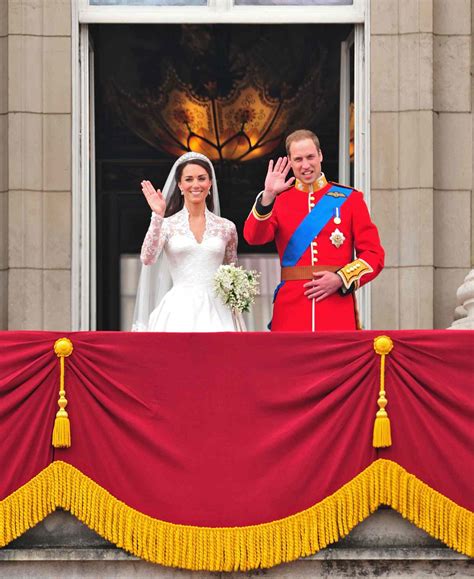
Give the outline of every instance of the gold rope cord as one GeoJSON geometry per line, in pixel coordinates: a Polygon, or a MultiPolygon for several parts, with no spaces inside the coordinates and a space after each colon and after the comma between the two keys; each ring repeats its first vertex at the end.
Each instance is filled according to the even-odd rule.
{"type": "Polygon", "coordinates": [[[58,402],[59,410],[57,411],[52,436],[52,445],[56,448],[69,448],[71,445],[71,436],[70,423],[68,413],[65,409],[68,403],[65,390],[65,357],[71,356],[73,349],[72,343],[68,338],[63,338],[57,339],[54,345],[54,351],[59,358],[60,364],[60,381],[59,398],[58,402]]]}
{"type": "Polygon", "coordinates": [[[373,432],[373,446],[376,448],[390,447],[392,443],[391,434],[391,426],[387,411],[385,409],[388,403],[386,396],[385,385],[385,356],[389,354],[393,348],[393,343],[390,337],[386,336],[378,336],[374,341],[374,349],[377,354],[381,356],[379,397],[377,401],[379,408],[376,415],[373,432]]]}

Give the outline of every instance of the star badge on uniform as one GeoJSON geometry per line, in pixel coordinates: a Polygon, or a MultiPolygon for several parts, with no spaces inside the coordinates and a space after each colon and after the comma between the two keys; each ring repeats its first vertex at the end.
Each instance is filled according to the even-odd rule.
{"type": "Polygon", "coordinates": [[[332,232],[330,236],[330,240],[333,245],[337,248],[339,248],[344,242],[346,238],[345,237],[341,231],[337,228],[332,232]]]}

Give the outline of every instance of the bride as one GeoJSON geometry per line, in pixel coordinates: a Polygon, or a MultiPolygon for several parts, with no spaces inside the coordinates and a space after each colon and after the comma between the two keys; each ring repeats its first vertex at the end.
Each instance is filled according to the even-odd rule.
{"type": "Polygon", "coordinates": [[[214,169],[209,159],[202,154],[191,152],[183,155],[175,162],[162,191],[154,188],[150,181],[141,181],[142,190],[152,211],[151,222],[143,243],[141,252],[142,270],[137,295],[132,331],[183,332],[208,332],[235,331],[238,325],[231,312],[214,293],[213,283],[214,275],[221,264],[237,263],[237,233],[234,223],[219,216],[219,200],[214,169]]]}

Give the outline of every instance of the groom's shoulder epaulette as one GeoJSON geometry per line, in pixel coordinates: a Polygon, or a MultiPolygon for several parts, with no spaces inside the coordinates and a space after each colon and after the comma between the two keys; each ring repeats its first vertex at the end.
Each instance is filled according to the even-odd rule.
{"type": "Polygon", "coordinates": [[[351,187],[334,182],[330,182],[330,186],[326,194],[327,196],[339,198],[347,198],[355,189],[351,187]]]}
{"type": "Polygon", "coordinates": [[[341,184],[337,182],[330,182],[330,185],[333,186],[350,191],[354,191],[357,190],[353,187],[347,185],[341,184]]]}

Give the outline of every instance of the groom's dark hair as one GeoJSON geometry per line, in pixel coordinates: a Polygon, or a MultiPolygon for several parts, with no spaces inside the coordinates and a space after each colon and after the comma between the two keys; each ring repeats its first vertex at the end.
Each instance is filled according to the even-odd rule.
{"type": "Polygon", "coordinates": [[[287,136],[285,143],[286,151],[289,158],[290,156],[290,148],[292,143],[303,140],[309,139],[313,141],[318,151],[321,151],[321,148],[319,139],[315,133],[309,130],[305,129],[300,129],[293,132],[287,136]]]}
{"type": "MultiPolygon", "coordinates": [[[[176,167],[176,184],[175,189],[171,195],[165,211],[165,217],[168,217],[176,213],[182,209],[184,205],[184,198],[180,191],[178,184],[181,179],[184,168],[188,165],[194,164],[199,166],[206,170],[206,171],[212,183],[212,174],[211,169],[208,163],[200,159],[191,159],[184,162],[176,167]]],[[[209,211],[213,212],[214,210],[213,194],[206,196],[206,204],[209,211]]]]}

